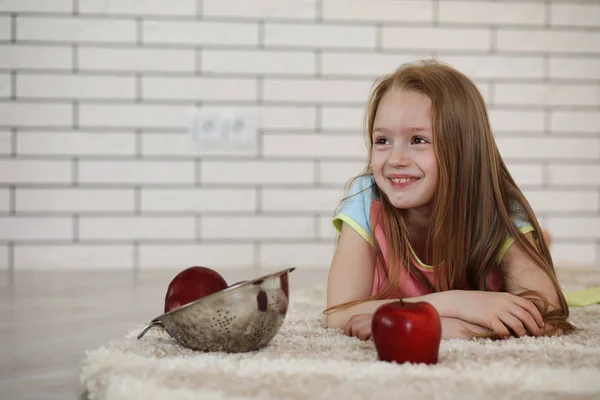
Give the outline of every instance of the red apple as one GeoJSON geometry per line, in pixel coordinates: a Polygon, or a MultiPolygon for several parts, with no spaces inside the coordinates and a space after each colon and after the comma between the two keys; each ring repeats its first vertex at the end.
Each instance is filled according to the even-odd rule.
{"type": "Polygon", "coordinates": [[[170,283],[166,294],[164,311],[167,312],[203,297],[227,288],[228,286],[224,278],[217,272],[209,268],[198,266],[193,266],[178,273],[170,283]]]}
{"type": "Polygon", "coordinates": [[[415,363],[435,364],[438,360],[438,356],[442,333],[441,322],[439,315],[434,307],[426,302],[418,302],[414,303],[398,301],[382,305],[375,311],[372,323],[372,334],[379,359],[383,361],[402,363],[406,362],[415,363]]]}

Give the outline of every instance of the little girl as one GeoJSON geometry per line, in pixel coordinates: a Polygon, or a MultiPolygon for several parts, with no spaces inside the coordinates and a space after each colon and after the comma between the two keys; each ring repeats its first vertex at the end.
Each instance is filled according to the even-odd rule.
{"type": "Polygon", "coordinates": [[[344,328],[344,333],[365,340],[370,338],[373,313],[380,305],[400,299],[407,302],[426,301],[436,308],[441,318],[444,338],[474,337],[501,337],[563,333],[576,329],[567,320],[569,309],[558,283],[547,242],[531,207],[511,176],[495,144],[483,98],[474,83],[456,69],[431,61],[405,66],[379,80],[368,102],[367,125],[369,157],[365,171],[351,181],[347,197],[340,203],[333,222],[340,233],[338,244],[330,268],[327,293],[327,323],[329,327],[344,328]]]}

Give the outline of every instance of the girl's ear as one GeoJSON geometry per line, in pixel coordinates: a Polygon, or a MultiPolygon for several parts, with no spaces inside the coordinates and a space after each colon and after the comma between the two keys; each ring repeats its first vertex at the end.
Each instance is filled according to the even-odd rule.
{"type": "Polygon", "coordinates": [[[544,239],[545,240],[548,247],[550,247],[552,243],[552,235],[546,230],[542,230],[542,235],[544,239]]]}

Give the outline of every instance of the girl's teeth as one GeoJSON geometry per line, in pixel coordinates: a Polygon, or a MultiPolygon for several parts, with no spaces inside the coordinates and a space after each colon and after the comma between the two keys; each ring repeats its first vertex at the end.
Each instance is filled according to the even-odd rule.
{"type": "Polygon", "coordinates": [[[395,183],[405,183],[412,182],[418,180],[415,178],[392,178],[391,180],[395,183]]]}

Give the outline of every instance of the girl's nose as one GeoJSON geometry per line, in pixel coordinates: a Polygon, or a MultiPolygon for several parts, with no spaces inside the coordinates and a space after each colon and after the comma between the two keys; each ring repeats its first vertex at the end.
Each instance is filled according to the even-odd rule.
{"type": "Polygon", "coordinates": [[[409,165],[410,163],[409,149],[405,145],[401,144],[396,144],[393,148],[390,154],[388,161],[389,164],[395,167],[409,165]]]}

